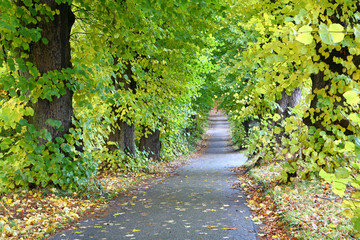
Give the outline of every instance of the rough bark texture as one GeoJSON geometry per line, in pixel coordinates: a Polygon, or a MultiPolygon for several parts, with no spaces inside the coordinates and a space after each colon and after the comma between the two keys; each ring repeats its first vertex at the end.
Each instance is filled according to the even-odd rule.
{"type": "MultiPolygon", "coordinates": [[[[318,74],[314,74],[311,76],[312,84],[312,94],[314,94],[314,98],[312,100],[310,104],[310,109],[316,109],[319,100],[317,95],[315,92],[320,89],[330,88],[331,84],[331,81],[324,81],[324,73],[320,71],[318,74]]],[[[315,126],[315,127],[320,129],[324,129],[325,126],[323,126],[321,116],[323,113],[322,109],[319,110],[321,111],[315,112],[311,115],[311,114],[303,120],[306,125],[309,126],[315,126]]]]}
{"type": "Polygon", "coordinates": [[[287,94],[285,88],[282,92],[282,98],[276,101],[279,106],[278,110],[277,108],[277,113],[281,116],[281,120],[282,120],[290,116],[289,109],[290,108],[292,108],[299,104],[301,100],[301,94],[302,90],[299,86],[292,91],[291,90],[290,95],[287,94]]]}
{"type": "MultiPolygon", "coordinates": [[[[53,9],[57,9],[60,11],[60,15],[55,15],[53,20],[39,22],[36,27],[42,28],[41,35],[48,40],[48,44],[44,44],[40,41],[32,44],[29,51],[29,59],[37,68],[40,74],[43,74],[55,70],[60,71],[65,68],[71,68],[70,37],[71,28],[75,20],[75,17],[71,10],[71,6],[67,4],[58,5],[55,0],[46,0],[41,2],[48,5],[53,9]]],[[[72,125],[72,117],[74,116],[72,102],[73,91],[66,87],[66,93],[58,98],[54,97],[51,101],[44,99],[40,99],[36,102],[31,104],[34,110],[34,116],[29,118],[29,122],[33,124],[37,130],[46,129],[51,133],[53,139],[60,137],[67,133],[72,125]],[[60,120],[62,123],[63,131],[59,131],[54,127],[49,126],[45,122],[49,119],[60,120]]],[[[63,85],[67,85],[65,81],[63,85]]]]}
{"type": "Polygon", "coordinates": [[[258,121],[254,119],[248,119],[244,121],[243,121],[242,125],[244,126],[244,129],[246,137],[249,137],[251,128],[255,126],[259,126],[259,121],[258,121]]]}
{"type": "Polygon", "coordinates": [[[151,131],[147,136],[143,135],[140,140],[140,147],[139,145],[140,151],[147,151],[149,154],[149,158],[150,158],[156,161],[160,161],[160,152],[161,148],[160,135],[160,130],[156,129],[155,131],[151,131]]]}
{"type": "MultiPolygon", "coordinates": [[[[119,149],[127,154],[135,154],[135,128],[134,124],[129,125],[122,119],[118,118],[116,122],[112,125],[112,131],[109,136],[109,141],[117,143],[114,145],[109,145],[109,150],[112,151],[116,150],[119,146],[119,149]]],[[[116,78],[112,80],[116,90],[122,89],[130,91],[136,94],[136,83],[133,78],[133,74],[131,70],[131,63],[126,64],[126,69],[124,74],[126,74],[129,80],[128,82],[123,76],[121,78],[118,74],[116,78]],[[119,85],[123,83],[123,86],[119,85]]],[[[111,114],[115,116],[118,115],[119,110],[119,106],[114,105],[112,108],[112,112],[111,114]]],[[[118,62],[116,58],[116,65],[118,62]]]]}
{"type": "MultiPolygon", "coordinates": [[[[289,112],[290,108],[292,108],[299,104],[301,100],[301,94],[302,90],[299,86],[292,91],[291,90],[290,95],[287,94],[285,88],[282,92],[282,97],[275,102],[280,106],[277,110],[277,112],[280,116],[281,117],[278,121],[274,123],[274,127],[275,126],[281,127],[280,124],[283,120],[291,116],[289,112]]],[[[274,134],[276,135],[276,139],[278,143],[281,143],[281,138],[284,134],[284,130],[279,134],[274,134]]]]}
{"type": "MultiPolygon", "coordinates": [[[[313,126],[326,132],[331,135],[334,133],[331,130],[327,129],[327,126],[339,126],[345,129],[345,134],[349,135],[354,133],[350,130],[348,128],[350,124],[349,120],[346,119],[334,112],[345,106],[344,105],[345,99],[343,93],[339,93],[331,94],[330,91],[332,83],[332,80],[324,80],[324,73],[320,71],[318,74],[314,74],[311,76],[312,84],[312,93],[314,96],[310,104],[310,109],[318,109],[318,111],[313,112],[309,112],[309,116],[303,119],[303,122],[308,126],[313,126]],[[315,93],[319,90],[323,90],[328,97],[336,95],[340,100],[336,100],[332,102],[333,106],[324,106],[323,104],[319,107],[319,96],[315,93]],[[329,114],[339,116],[336,118],[331,120],[331,122],[324,122],[324,116],[329,114]]],[[[333,63],[329,65],[330,70],[334,72],[340,72],[339,68],[342,67],[337,64],[333,63]]]]}
{"type": "Polygon", "coordinates": [[[114,127],[113,132],[111,132],[109,136],[109,140],[116,143],[116,145],[109,145],[109,150],[112,151],[116,150],[118,148],[128,154],[134,154],[135,152],[135,124],[129,125],[125,122],[118,119],[117,124],[118,126],[114,127]]]}

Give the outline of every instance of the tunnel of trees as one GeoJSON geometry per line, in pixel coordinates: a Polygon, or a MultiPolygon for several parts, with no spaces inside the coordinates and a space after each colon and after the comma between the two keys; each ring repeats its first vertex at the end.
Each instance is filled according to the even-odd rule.
{"type": "MultiPolygon", "coordinates": [[[[285,183],[297,178],[321,177],[334,182],[333,191],[342,197],[348,184],[355,189],[351,197],[360,200],[360,118],[359,114],[360,50],[360,4],[354,0],[325,1],[303,0],[298,1],[258,0],[241,1],[193,0],[107,0],[101,1],[71,0],[3,0],[0,5],[0,192],[8,192],[15,189],[51,186],[75,191],[84,187],[101,171],[122,171],[135,162],[139,168],[146,168],[146,161],[168,161],[188,152],[190,147],[201,137],[207,122],[207,116],[214,103],[227,114],[232,125],[233,142],[239,147],[247,148],[249,156],[255,156],[259,162],[275,159],[283,164],[280,180],[285,183]]],[[[353,221],[360,230],[360,209],[353,206],[353,221]]]]}

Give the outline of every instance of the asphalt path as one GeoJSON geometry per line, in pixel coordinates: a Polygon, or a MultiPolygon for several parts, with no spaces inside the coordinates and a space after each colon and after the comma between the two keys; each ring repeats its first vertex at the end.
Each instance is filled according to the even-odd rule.
{"type": "Polygon", "coordinates": [[[232,188],[232,184],[236,182],[237,174],[230,171],[233,167],[241,166],[247,159],[240,153],[234,152],[229,144],[229,123],[224,115],[217,113],[210,116],[211,125],[208,131],[209,137],[207,150],[205,154],[192,160],[189,164],[178,169],[176,174],[161,181],[155,182],[138,190],[136,195],[128,198],[121,196],[117,199],[118,203],[111,207],[106,215],[100,218],[89,219],[77,224],[75,228],[55,235],[52,239],[60,240],[81,239],[102,239],[106,240],[119,239],[163,240],[212,239],[216,240],[225,239],[251,240],[256,238],[256,228],[251,220],[249,210],[245,204],[246,196],[237,189],[232,188]]]}

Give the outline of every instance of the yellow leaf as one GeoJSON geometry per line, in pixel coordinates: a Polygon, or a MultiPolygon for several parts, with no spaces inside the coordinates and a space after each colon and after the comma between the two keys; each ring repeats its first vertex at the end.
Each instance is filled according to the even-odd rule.
{"type": "Polygon", "coordinates": [[[238,228],[223,228],[221,229],[228,230],[236,230],[238,228]]]}
{"type": "Polygon", "coordinates": [[[346,209],[343,211],[343,215],[348,218],[352,218],[354,214],[352,210],[350,209],[346,209]]]}
{"type": "Polygon", "coordinates": [[[304,26],[299,29],[298,34],[296,37],[296,40],[306,45],[311,44],[313,40],[312,31],[313,30],[311,26],[304,26]]]}
{"type": "Polygon", "coordinates": [[[215,212],[217,210],[213,209],[206,209],[206,211],[215,212]]]}
{"type": "Polygon", "coordinates": [[[344,32],[344,27],[342,25],[338,24],[330,24],[330,27],[329,25],[328,30],[331,36],[334,43],[336,43],[341,42],[344,38],[345,34],[344,36],[343,30],[344,32]]]}

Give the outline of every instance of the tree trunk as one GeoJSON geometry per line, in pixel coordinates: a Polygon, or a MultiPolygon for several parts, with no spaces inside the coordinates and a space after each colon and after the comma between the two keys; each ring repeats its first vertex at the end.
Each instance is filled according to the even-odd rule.
{"type": "Polygon", "coordinates": [[[285,119],[291,115],[289,112],[289,109],[294,107],[300,103],[301,99],[301,94],[302,90],[299,86],[292,91],[291,90],[290,95],[287,94],[285,88],[282,92],[282,98],[276,101],[279,106],[278,110],[277,108],[277,112],[281,117],[281,121],[285,119]]]}
{"type": "Polygon", "coordinates": [[[255,119],[249,118],[251,119],[248,119],[242,122],[242,124],[244,128],[245,133],[245,137],[248,138],[250,135],[250,130],[255,126],[259,126],[259,121],[255,119]]]}
{"type": "MultiPolygon", "coordinates": [[[[316,92],[321,89],[330,88],[331,84],[331,81],[325,81],[323,80],[324,76],[323,72],[319,71],[319,73],[311,75],[312,87],[312,93],[314,96],[310,104],[310,109],[316,109],[318,108],[317,104],[318,104],[319,99],[316,92]]],[[[309,115],[303,120],[306,125],[309,126],[315,126],[316,128],[323,129],[324,127],[322,123],[322,119],[321,117],[323,110],[322,112],[320,108],[320,111],[315,111],[311,114],[309,111],[309,115]]]]}
{"type": "MultiPolygon", "coordinates": [[[[29,59],[38,70],[41,75],[56,70],[60,72],[66,68],[72,68],[71,60],[70,39],[70,34],[72,26],[75,20],[75,17],[71,10],[71,6],[67,4],[62,4],[58,5],[55,0],[46,0],[42,2],[51,7],[52,10],[59,9],[59,14],[54,16],[54,19],[46,21],[44,18],[35,26],[42,29],[41,33],[42,37],[48,39],[48,44],[45,44],[41,41],[35,42],[30,45],[29,55],[29,59]]],[[[68,133],[72,125],[72,117],[74,116],[72,102],[73,90],[68,88],[66,85],[67,81],[64,80],[65,93],[58,98],[56,97],[52,97],[51,101],[40,98],[30,104],[34,110],[34,115],[28,119],[30,123],[34,125],[37,130],[46,129],[51,133],[53,141],[57,137],[61,137],[66,133],[68,133]],[[60,120],[62,123],[63,128],[60,130],[46,124],[47,119],[60,120]]],[[[46,142],[42,140],[41,143],[46,142]]]]}
{"type": "Polygon", "coordinates": [[[143,135],[140,140],[140,147],[139,145],[140,151],[145,151],[149,153],[149,158],[156,161],[160,161],[160,152],[161,148],[160,135],[160,130],[156,129],[155,131],[150,130],[150,133],[146,135],[148,136],[143,135]]]}
{"type": "Polygon", "coordinates": [[[276,101],[276,102],[279,106],[276,113],[280,115],[280,119],[272,124],[275,126],[279,127],[283,129],[279,134],[275,134],[276,141],[280,144],[281,144],[281,139],[284,135],[284,130],[281,124],[282,121],[291,116],[289,110],[299,104],[301,100],[301,94],[302,90],[300,87],[296,87],[293,91],[290,92],[290,95],[287,94],[285,89],[283,89],[281,98],[276,101]]]}
{"type": "Polygon", "coordinates": [[[115,145],[109,145],[109,151],[113,151],[119,148],[120,150],[125,152],[127,154],[134,154],[135,152],[135,125],[133,124],[129,125],[125,122],[121,120],[118,120],[116,126],[114,126],[113,130],[110,134],[109,136],[109,140],[117,144],[115,145]]]}
{"type": "MultiPolygon", "coordinates": [[[[314,96],[310,104],[310,107],[308,111],[308,116],[303,119],[303,121],[308,127],[313,126],[317,129],[320,129],[328,134],[333,135],[332,129],[329,129],[328,126],[338,126],[344,129],[344,133],[348,135],[353,134],[353,131],[348,129],[350,122],[346,119],[344,119],[340,114],[335,113],[345,106],[344,105],[345,99],[342,93],[337,92],[331,94],[330,92],[331,90],[332,80],[324,80],[324,75],[323,71],[318,73],[311,76],[312,84],[312,93],[314,96]],[[329,98],[333,98],[336,100],[331,100],[326,101],[326,99],[331,99],[329,98]],[[338,97],[335,99],[334,96],[338,97]]],[[[332,65],[330,65],[330,70],[336,71],[335,67],[331,68],[332,65]]]]}
{"type": "MultiPolygon", "coordinates": [[[[109,136],[109,141],[114,142],[116,145],[108,145],[110,151],[114,151],[118,148],[123,151],[127,154],[135,154],[135,126],[133,123],[129,125],[124,120],[117,117],[116,122],[112,126],[112,131],[109,136]]],[[[120,78],[119,72],[116,76],[117,77],[113,79],[113,83],[116,90],[120,90],[121,89],[127,91],[131,91],[134,95],[136,92],[136,83],[133,78],[133,74],[131,70],[131,64],[129,63],[125,65],[126,69],[124,73],[120,78]],[[128,82],[124,76],[124,75],[127,75],[128,82]],[[123,83],[123,86],[119,85],[123,83]]],[[[122,115],[118,112],[121,111],[120,106],[113,104],[111,112],[112,116],[122,115]]],[[[118,59],[114,57],[115,61],[115,64],[118,64],[118,59]]]]}

